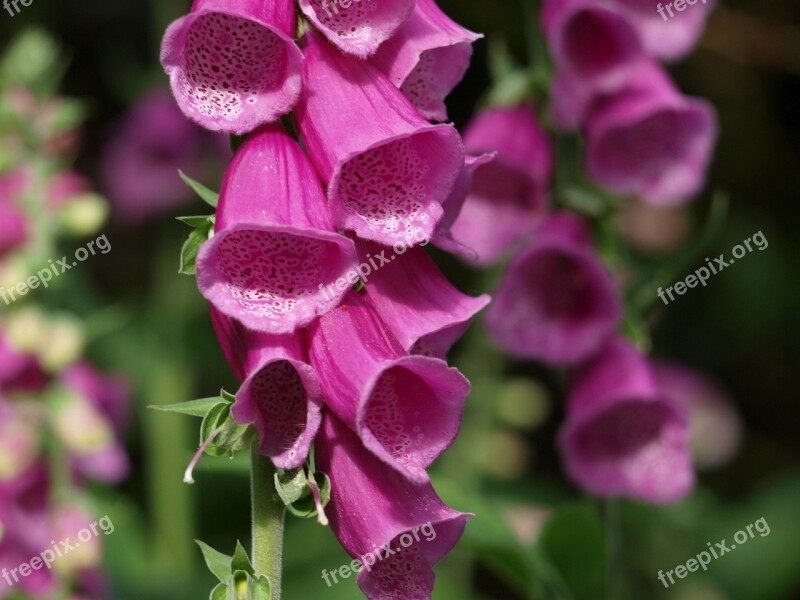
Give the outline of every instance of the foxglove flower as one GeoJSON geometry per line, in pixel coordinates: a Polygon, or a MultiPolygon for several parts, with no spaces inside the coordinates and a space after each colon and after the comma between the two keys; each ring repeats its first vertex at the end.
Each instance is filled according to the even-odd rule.
{"type": "Polygon", "coordinates": [[[222,158],[229,155],[212,136],[185,118],[168,93],[160,90],[144,97],[122,118],[103,153],[102,173],[104,186],[116,218],[125,224],[138,224],[188,202],[193,198],[193,192],[175,174],[179,168],[191,176],[197,176],[209,165],[222,163],[222,158]]]}
{"type": "Polygon", "coordinates": [[[83,361],[68,367],[59,377],[60,383],[66,388],[87,399],[110,421],[118,435],[123,433],[130,419],[130,388],[124,377],[118,374],[104,374],[98,371],[87,362],[83,361]]]}
{"type": "MultiPolygon", "coordinates": [[[[587,85],[597,89],[603,89],[625,80],[630,73],[645,56],[642,39],[627,15],[615,2],[590,0],[545,0],[542,12],[542,25],[554,60],[559,71],[564,71],[579,79],[587,85]]],[[[626,0],[633,3],[637,0],[626,0]]]]}
{"type": "Polygon", "coordinates": [[[614,340],[589,363],[580,368],[574,376],[569,394],[566,420],[559,434],[559,444],[568,473],[577,484],[591,493],[605,497],[622,496],[659,504],[675,502],[686,496],[693,487],[694,479],[689,448],[689,424],[687,410],[660,389],[654,370],[646,358],[627,341],[620,338],[614,340]]]}
{"type": "Polygon", "coordinates": [[[359,237],[387,245],[403,242],[408,245],[430,239],[443,213],[442,204],[451,193],[465,160],[463,145],[455,128],[449,125],[432,125],[424,120],[397,88],[371,65],[342,55],[328,45],[317,35],[309,32],[304,67],[304,92],[297,111],[298,122],[309,155],[321,179],[327,183],[330,207],[335,224],[341,229],[354,231],[359,237]]]}
{"type": "MultiPolygon", "coordinates": [[[[450,284],[433,261],[422,248],[415,248],[400,256],[392,256],[388,263],[373,271],[369,276],[365,294],[366,301],[400,342],[406,352],[444,359],[451,348],[467,329],[475,315],[488,305],[490,298],[486,295],[475,298],[463,294],[450,284]]],[[[388,252],[375,244],[365,243],[359,245],[359,254],[362,261],[362,267],[377,258],[379,263],[388,252]]]]}
{"type": "Polygon", "coordinates": [[[364,448],[357,436],[332,414],[326,413],[323,428],[316,445],[315,457],[318,468],[330,476],[332,485],[331,502],[327,510],[332,530],[348,553],[364,565],[358,576],[358,585],[370,600],[401,598],[405,600],[425,600],[431,597],[435,577],[432,567],[453,548],[463,533],[468,515],[446,506],[436,494],[430,483],[413,483],[391,470],[364,448]]]}
{"type": "Polygon", "coordinates": [[[286,0],[195,0],[191,12],[171,24],[166,31],[161,48],[161,62],[170,79],[173,92],[180,108],[189,118],[210,130],[242,135],[291,111],[299,96],[301,84],[302,54],[293,41],[296,19],[293,2],[286,0]]]}
{"type": "Polygon", "coordinates": [[[684,97],[660,67],[653,63],[648,63],[639,71],[634,79],[620,91],[600,101],[592,108],[586,123],[587,153],[586,164],[587,174],[603,186],[619,194],[633,194],[655,204],[675,204],[688,200],[702,189],[717,137],[717,119],[713,108],[706,100],[684,97]]]}
{"type": "Polygon", "coordinates": [[[0,396],[0,484],[4,484],[15,480],[20,477],[38,461],[40,452],[40,437],[37,429],[40,425],[35,414],[30,414],[29,408],[35,410],[36,405],[27,406],[9,402],[0,396]]]}
{"type": "Polygon", "coordinates": [[[321,423],[322,395],[316,373],[306,361],[306,350],[300,336],[295,334],[273,335],[250,331],[212,309],[212,322],[225,354],[242,383],[231,411],[234,418],[240,425],[253,425],[259,435],[259,453],[270,457],[278,468],[291,469],[299,467],[307,459],[311,445],[321,423]]]}
{"type": "Polygon", "coordinates": [[[512,259],[487,315],[487,329],[496,341],[511,354],[520,358],[535,359],[553,365],[573,365],[587,359],[601,347],[615,331],[622,314],[622,307],[613,278],[593,249],[590,231],[581,220],[568,213],[558,213],[547,219],[537,230],[533,241],[512,259]]]}
{"type": "Polygon", "coordinates": [[[16,202],[18,196],[26,178],[23,171],[17,171],[0,177],[0,259],[25,244],[29,236],[28,219],[16,202]]]}
{"type": "Polygon", "coordinates": [[[327,406],[358,434],[365,446],[380,459],[416,483],[427,482],[426,468],[451,445],[459,429],[465,400],[469,392],[469,382],[455,369],[449,368],[443,360],[417,355],[409,357],[402,345],[360,295],[351,291],[341,306],[316,321],[309,330],[311,336],[310,351],[311,363],[318,374],[327,406]]]}
{"type": "Polygon", "coordinates": [[[46,383],[46,376],[36,356],[28,353],[22,352],[13,347],[0,328],[0,392],[6,392],[18,390],[27,391],[40,391],[46,383]]]}
{"type": "Polygon", "coordinates": [[[700,373],[681,365],[659,360],[655,365],[660,384],[663,390],[677,402],[687,407],[690,416],[691,444],[695,462],[698,468],[711,469],[723,466],[733,458],[741,445],[743,436],[743,429],[741,418],[732,404],[728,396],[717,383],[700,373]]]}
{"type": "Polygon", "coordinates": [[[492,108],[478,115],[465,132],[464,141],[468,154],[475,155],[498,152],[494,161],[478,166],[474,174],[472,189],[450,231],[453,238],[478,254],[477,265],[487,266],[493,263],[520,240],[529,235],[546,209],[547,197],[553,166],[553,159],[551,145],[546,133],[538,122],[530,105],[522,105],[512,108],[492,108]]]}
{"type": "Polygon", "coordinates": [[[408,19],[414,8],[415,0],[299,0],[299,5],[302,11],[308,18],[329,40],[345,53],[351,54],[363,59],[373,54],[380,45],[395,34],[400,26],[408,19]]]}
{"type": "Polygon", "coordinates": [[[472,43],[483,37],[458,25],[439,9],[434,0],[417,0],[414,12],[393,37],[380,46],[372,61],[404,94],[426,119],[434,121],[447,121],[447,112],[444,100],[461,80],[468,69],[472,53],[472,43]]]}
{"type": "Polygon", "coordinates": [[[338,234],[331,223],[323,191],[310,164],[297,143],[278,127],[270,126],[253,136],[240,148],[228,169],[223,184],[217,213],[214,237],[203,245],[197,259],[197,275],[200,292],[222,313],[238,320],[250,329],[275,334],[291,333],[337,305],[344,292],[328,296],[318,287],[329,285],[356,265],[353,241],[338,234]]]}

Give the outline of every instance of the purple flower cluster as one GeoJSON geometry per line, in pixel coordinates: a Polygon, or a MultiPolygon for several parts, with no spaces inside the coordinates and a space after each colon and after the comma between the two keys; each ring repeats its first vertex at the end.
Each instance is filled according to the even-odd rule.
{"type": "Polygon", "coordinates": [[[444,99],[465,73],[477,35],[449,20],[431,0],[374,0],[334,3],[300,0],[306,30],[298,47],[293,40],[297,19],[290,0],[196,0],[191,13],[170,25],[164,38],[162,61],[184,114],[209,129],[247,136],[227,169],[220,194],[213,234],[195,260],[199,290],[212,306],[212,322],[227,359],[241,383],[231,412],[240,425],[253,425],[259,434],[258,450],[284,470],[302,466],[314,443],[316,466],[331,478],[332,494],[328,514],[333,531],[349,554],[357,559],[430,522],[438,535],[360,572],[359,585],[369,598],[429,598],[433,587],[433,567],[457,542],[469,517],[446,506],[433,491],[426,469],[450,446],[459,430],[469,382],[446,362],[446,354],[490,298],[465,296],[451,285],[421,247],[431,242],[456,252],[462,248],[449,232],[466,199],[475,167],[487,159],[467,157],[461,137],[453,125],[431,123],[446,120],[444,99]],[[358,285],[357,265],[391,254],[364,284],[358,285]],[[299,141],[274,121],[293,110],[299,141]]]}

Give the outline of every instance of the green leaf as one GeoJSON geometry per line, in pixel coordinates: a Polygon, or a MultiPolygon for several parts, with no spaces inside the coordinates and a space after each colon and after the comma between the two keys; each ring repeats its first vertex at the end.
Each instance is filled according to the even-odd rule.
{"type": "Polygon", "coordinates": [[[200,250],[203,245],[210,237],[212,233],[214,224],[214,216],[207,216],[205,217],[184,217],[177,219],[195,228],[193,229],[181,250],[180,266],[179,273],[187,275],[196,275],[196,270],[195,263],[200,250]]]}
{"type": "Polygon", "coordinates": [[[230,571],[234,572],[239,571],[243,571],[250,575],[254,575],[255,571],[246,551],[239,540],[237,540],[237,545],[234,554],[230,563],[230,571]]]}
{"type": "Polygon", "coordinates": [[[214,208],[217,207],[219,199],[219,194],[213,191],[189,177],[179,169],[179,174],[183,181],[199,195],[201,199],[214,208]]]}
{"type": "Polygon", "coordinates": [[[229,596],[228,592],[229,588],[229,585],[225,583],[220,583],[213,589],[210,595],[209,600],[228,600],[229,596]]]}
{"type": "Polygon", "coordinates": [[[190,227],[196,229],[201,229],[207,226],[207,223],[214,224],[215,217],[212,215],[201,215],[199,216],[193,216],[177,217],[176,220],[186,224],[190,227]]]}
{"type": "MultiPolygon", "coordinates": [[[[287,510],[293,515],[300,518],[313,518],[317,516],[317,507],[312,494],[306,483],[306,494],[290,505],[287,506],[287,510]]],[[[319,490],[323,508],[326,507],[330,500],[331,490],[331,483],[329,477],[323,473],[314,473],[314,480],[319,490]]]]}
{"type": "MultiPolygon", "coordinates": [[[[210,438],[225,422],[230,416],[230,406],[222,402],[213,407],[205,416],[201,427],[200,436],[201,444],[210,438]]],[[[212,442],[206,449],[206,454],[213,456],[223,456],[230,453],[228,451],[219,447],[216,442],[212,442]]]]}
{"type": "Polygon", "coordinates": [[[289,507],[307,494],[310,494],[305,469],[301,467],[297,469],[279,472],[275,474],[275,485],[277,493],[287,507],[289,507]]]}
{"type": "MultiPolygon", "coordinates": [[[[228,556],[212,548],[200,540],[195,540],[195,542],[200,548],[205,560],[206,564],[211,572],[224,584],[230,579],[231,572],[232,557],[228,556]]],[[[212,592],[212,598],[214,598],[214,592],[212,592]]]]}
{"type": "Polygon", "coordinates": [[[160,411],[183,414],[198,417],[205,417],[214,407],[223,403],[221,397],[212,397],[174,404],[168,405],[151,405],[148,408],[160,411]]]}

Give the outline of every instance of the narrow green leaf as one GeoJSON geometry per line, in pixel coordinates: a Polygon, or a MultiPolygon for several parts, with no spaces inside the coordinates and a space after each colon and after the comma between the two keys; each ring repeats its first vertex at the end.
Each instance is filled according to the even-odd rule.
{"type": "Polygon", "coordinates": [[[231,561],[230,562],[230,571],[234,572],[239,571],[243,571],[250,575],[254,575],[255,571],[246,551],[239,540],[237,540],[237,546],[231,561]]]}
{"type": "Polygon", "coordinates": [[[168,405],[154,405],[147,407],[156,410],[166,412],[176,413],[199,417],[204,417],[217,405],[222,403],[221,397],[212,397],[174,404],[168,405]]]}
{"type": "MultiPolygon", "coordinates": [[[[195,542],[200,548],[207,566],[212,573],[224,584],[227,582],[231,574],[232,557],[224,554],[214,549],[200,540],[195,540],[195,542]]],[[[214,597],[212,591],[212,599],[214,597]]]]}
{"type": "Polygon", "coordinates": [[[216,208],[219,200],[219,194],[213,191],[189,177],[179,169],[179,174],[183,181],[199,195],[201,199],[214,208],[216,208]]]}
{"type": "Polygon", "coordinates": [[[188,275],[196,275],[196,260],[202,246],[208,239],[208,233],[205,233],[201,230],[197,229],[191,232],[181,251],[180,265],[179,274],[188,275]]]}

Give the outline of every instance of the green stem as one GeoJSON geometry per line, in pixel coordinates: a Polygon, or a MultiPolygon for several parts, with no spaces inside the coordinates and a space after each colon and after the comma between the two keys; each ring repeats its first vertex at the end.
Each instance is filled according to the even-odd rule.
{"type": "Polygon", "coordinates": [[[260,455],[254,447],[252,454],[251,472],[252,494],[252,564],[257,574],[269,577],[272,595],[270,600],[280,600],[281,592],[285,507],[275,491],[274,475],[275,469],[269,458],[260,455]]]}

